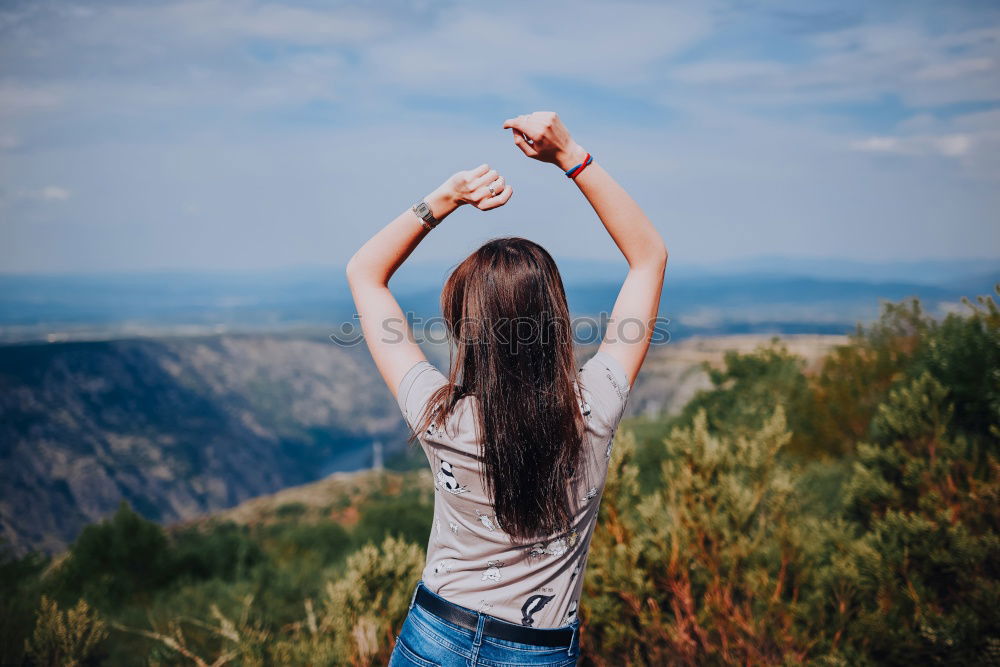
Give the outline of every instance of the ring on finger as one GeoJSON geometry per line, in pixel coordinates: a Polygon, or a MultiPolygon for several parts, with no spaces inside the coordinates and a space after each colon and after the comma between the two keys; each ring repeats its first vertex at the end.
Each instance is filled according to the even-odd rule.
{"type": "Polygon", "coordinates": [[[489,192],[491,197],[496,196],[495,185],[497,183],[501,181],[503,177],[499,177],[495,182],[489,184],[488,187],[489,192]]]}

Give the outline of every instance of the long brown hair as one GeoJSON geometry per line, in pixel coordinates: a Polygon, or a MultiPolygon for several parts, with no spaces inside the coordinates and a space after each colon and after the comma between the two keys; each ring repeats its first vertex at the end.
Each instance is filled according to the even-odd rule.
{"type": "Polygon", "coordinates": [[[430,397],[415,434],[425,432],[432,423],[443,425],[461,397],[476,396],[477,440],[481,443],[482,473],[498,524],[513,538],[530,539],[567,529],[577,500],[577,484],[570,483],[582,462],[584,425],[581,410],[568,308],[562,280],[553,258],[539,245],[523,238],[511,237],[490,240],[458,265],[444,284],[441,300],[443,316],[453,345],[449,381],[430,397]]]}

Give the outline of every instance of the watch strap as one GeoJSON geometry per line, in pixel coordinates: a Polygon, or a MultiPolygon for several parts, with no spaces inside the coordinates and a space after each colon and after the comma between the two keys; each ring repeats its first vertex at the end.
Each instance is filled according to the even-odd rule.
{"type": "Polygon", "coordinates": [[[435,227],[441,222],[439,219],[435,218],[429,206],[425,200],[422,200],[412,206],[412,210],[421,219],[424,226],[429,231],[435,227]]]}

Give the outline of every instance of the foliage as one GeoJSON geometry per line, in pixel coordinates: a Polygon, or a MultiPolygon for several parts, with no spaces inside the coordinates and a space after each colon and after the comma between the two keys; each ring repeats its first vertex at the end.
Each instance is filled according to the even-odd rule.
{"type": "Polygon", "coordinates": [[[398,583],[402,581],[416,581],[424,565],[424,552],[418,547],[389,535],[378,547],[370,542],[348,558],[344,575],[339,580],[327,582],[319,610],[308,596],[303,602],[305,617],[287,626],[277,637],[255,615],[254,598],[248,595],[242,602],[240,613],[235,619],[223,613],[214,603],[210,611],[213,623],[191,618],[168,620],[164,627],[151,630],[117,625],[121,630],[142,635],[158,642],[161,647],[201,667],[235,664],[249,666],[280,664],[365,665],[387,663],[392,644],[408,610],[410,592],[398,583]],[[206,631],[215,641],[208,644],[193,639],[191,629],[206,631]]]}
{"type": "Polygon", "coordinates": [[[142,517],[123,501],[118,510],[110,519],[86,527],[72,547],[66,560],[60,567],[53,583],[55,592],[63,599],[84,597],[100,608],[109,609],[119,608],[127,604],[150,604],[155,591],[187,581],[219,578],[230,580],[237,578],[262,559],[261,547],[248,537],[246,529],[231,522],[218,525],[209,533],[193,530],[181,530],[169,541],[161,526],[142,517]]]}
{"type": "Polygon", "coordinates": [[[815,445],[819,450],[838,455],[853,454],[857,442],[866,437],[876,411],[887,395],[890,388],[902,378],[912,362],[929,323],[916,299],[898,304],[884,304],[881,318],[867,328],[859,325],[849,344],[836,348],[825,360],[821,371],[812,381],[812,418],[817,439],[815,445]]]}
{"type": "Polygon", "coordinates": [[[589,599],[582,609],[586,657],[591,664],[784,664],[805,661],[823,664],[995,664],[1000,658],[1000,467],[997,456],[1000,319],[992,299],[980,299],[978,308],[937,321],[923,316],[918,303],[886,306],[882,319],[831,356],[816,377],[798,376],[781,349],[729,356],[726,368],[713,376],[714,389],[699,395],[662,442],[662,483],[650,492],[640,489],[635,438],[625,429],[620,433],[593,541],[586,582],[589,599]],[[814,403],[807,410],[816,437],[826,433],[829,453],[840,453],[849,468],[807,462],[779,455],[794,436],[786,430],[782,414],[789,386],[802,387],[806,381],[814,403]],[[816,502],[836,488],[839,501],[824,509],[816,502]],[[832,480],[823,490],[810,489],[807,482],[832,480]],[[848,422],[835,430],[829,424],[839,418],[848,422]]]}
{"type": "Polygon", "coordinates": [[[868,638],[867,652],[879,662],[898,664],[916,661],[944,664],[986,664],[1000,647],[1000,533],[1000,460],[988,454],[988,465],[983,475],[978,475],[966,436],[949,436],[956,406],[947,401],[949,391],[926,370],[918,377],[891,392],[889,400],[879,407],[874,430],[880,435],[874,443],[860,445],[856,473],[846,490],[848,508],[856,522],[868,528],[853,550],[855,568],[859,574],[849,635],[868,638]]]}
{"type": "Polygon", "coordinates": [[[392,535],[416,543],[426,543],[431,527],[434,506],[424,501],[415,494],[405,494],[401,497],[383,498],[374,498],[368,502],[360,520],[354,530],[355,543],[360,545],[369,542],[380,542],[385,536],[392,535]],[[404,502],[408,498],[411,502],[404,502]]]}
{"type": "Polygon", "coordinates": [[[412,590],[424,567],[425,552],[419,547],[389,534],[379,546],[369,543],[348,558],[344,577],[328,583],[320,610],[314,613],[310,600],[306,601],[306,621],[298,625],[291,639],[277,642],[274,655],[279,664],[302,664],[306,663],[362,665],[387,664],[396,634],[400,629],[407,612],[412,590]]]}
{"type": "Polygon", "coordinates": [[[41,587],[40,578],[50,559],[38,553],[29,553],[20,557],[16,556],[4,540],[0,537],[0,665],[18,664],[22,662],[24,651],[24,640],[33,630],[35,623],[35,611],[38,605],[41,587]]]}
{"type": "Polygon", "coordinates": [[[700,392],[683,409],[678,423],[689,424],[700,411],[704,413],[707,426],[714,432],[752,431],[760,428],[772,415],[776,406],[784,406],[793,420],[793,433],[799,431],[794,426],[806,422],[804,408],[809,389],[807,380],[803,372],[804,361],[788,352],[787,348],[776,338],[768,345],[744,355],[731,350],[725,354],[723,370],[705,366],[714,390],[700,392]]]}
{"type": "MultiPolygon", "coordinates": [[[[982,463],[987,452],[1000,456],[1000,325],[1000,308],[992,298],[980,296],[975,304],[964,298],[963,303],[971,312],[966,316],[953,312],[939,322],[931,320],[927,324],[928,331],[921,340],[920,353],[909,372],[909,377],[916,377],[926,372],[938,380],[946,390],[955,413],[949,424],[949,435],[966,437],[982,448],[976,463],[982,463]]],[[[1000,284],[996,291],[1000,295],[1000,284]]]]}
{"type": "Polygon", "coordinates": [[[639,469],[631,462],[635,440],[625,432],[616,444],[617,456],[609,473],[598,529],[593,539],[586,582],[589,603],[583,613],[587,657],[595,664],[670,664],[780,664],[789,659],[800,661],[815,651],[822,636],[809,632],[818,620],[833,632],[844,620],[833,613],[821,619],[811,618],[801,598],[821,584],[833,546],[851,536],[845,523],[802,517],[791,471],[777,455],[791,438],[780,406],[759,430],[750,436],[723,436],[711,433],[705,412],[696,413],[692,426],[676,428],[664,442],[663,478],[671,481],[650,494],[640,494],[635,480],[639,469]]]}
{"type": "Polygon", "coordinates": [[[100,607],[114,607],[129,601],[148,599],[148,592],[163,584],[167,569],[165,561],[167,542],[161,528],[133,511],[126,502],[122,501],[117,512],[111,519],[85,527],[73,546],[69,559],[59,570],[60,586],[63,597],[80,595],[100,607]]]}
{"type": "Polygon", "coordinates": [[[77,667],[89,664],[96,664],[100,658],[101,645],[108,637],[105,623],[90,607],[85,600],[80,599],[75,606],[65,611],[61,610],[55,600],[42,596],[36,624],[31,638],[25,642],[25,650],[37,665],[48,667],[77,667]]]}
{"type": "Polygon", "coordinates": [[[250,538],[248,528],[230,521],[217,524],[209,531],[190,529],[178,531],[173,537],[171,548],[167,552],[162,562],[169,571],[162,579],[174,583],[184,580],[205,580],[215,578],[231,581],[243,578],[246,572],[264,560],[264,554],[258,542],[250,538]]]}

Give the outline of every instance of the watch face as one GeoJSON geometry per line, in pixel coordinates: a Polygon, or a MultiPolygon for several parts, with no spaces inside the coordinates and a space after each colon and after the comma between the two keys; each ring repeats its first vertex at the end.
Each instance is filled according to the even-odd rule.
{"type": "Polygon", "coordinates": [[[430,211],[429,207],[425,202],[421,202],[416,209],[417,214],[422,217],[427,215],[430,211]]]}

